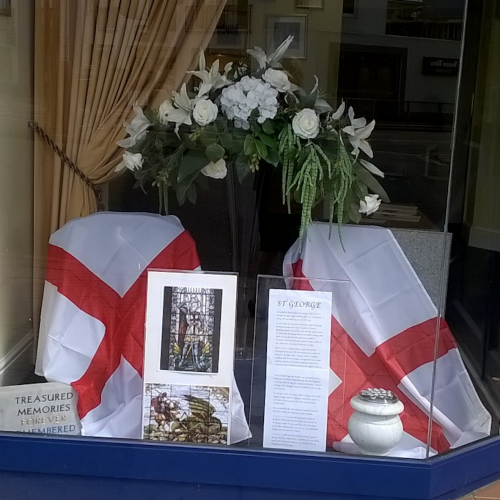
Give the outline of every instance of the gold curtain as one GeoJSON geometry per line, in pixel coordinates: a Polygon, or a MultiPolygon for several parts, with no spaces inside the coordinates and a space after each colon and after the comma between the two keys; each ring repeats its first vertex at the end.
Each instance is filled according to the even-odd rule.
{"type": "MultiPolygon", "coordinates": [[[[186,71],[197,65],[199,49],[207,46],[225,4],[225,0],[36,0],[35,5],[35,101],[34,118],[52,139],[93,183],[98,185],[109,181],[115,176],[114,169],[122,153],[115,141],[126,137],[122,122],[131,119],[133,102],[157,106],[186,79],[186,71]]],[[[36,327],[43,283],[47,244],[50,234],[74,217],[87,215],[97,210],[96,198],[91,188],[66,165],[38,135],[35,139],[34,183],[34,250],[35,261],[34,304],[34,322],[36,327]]]]}

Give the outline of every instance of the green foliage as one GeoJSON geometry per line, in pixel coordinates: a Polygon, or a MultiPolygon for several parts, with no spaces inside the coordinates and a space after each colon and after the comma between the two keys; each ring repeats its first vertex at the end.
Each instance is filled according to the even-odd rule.
{"type": "MultiPolygon", "coordinates": [[[[203,57],[200,71],[195,73],[206,85],[194,86],[195,94],[189,93],[185,84],[164,107],[161,113],[145,107],[141,112],[135,107],[136,117],[127,129],[132,138],[126,151],[131,155],[140,156],[141,160],[131,159],[128,165],[136,180],[135,187],[145,190],[151,185],[158,189],[160,211],[168,212],[168,191],[174,191],[179,205],[187,200],[196,204],[198,189],[208,187],[207,176],[223,178],[227,169],[233,169],[240,183],[260,168],[281,168],[282,202],[290,213],[294,202],[300,205],[301,211],[300,237],[304,237],[311,222],[314,207],[324,201],[328,209],[330,223],[336,221],[341,242],[342,225],[350,222],[359,223],[361,219],[360,204],[370,202],[370,213],[378,206],[371,193],[375,193],[385,202],[390,202],[387,194],[379,182],[357,157],[370,150],[366,139],[373,129],[374,122],[367,125],[364,119],[354,119],[354,112],[350,109],[346,114],[344,103],[335,113],[319,95],[317,84],[310,93],[294,86],[286,93],[281,85],[262,80],[266,61],[278,61],[285,53],[292,38],[288,38],[268,60],[258,51],[248,52],[259,60],[259,68],[245,84],[245,92],[254,85],[252,99],[242,103],[243,90],[237,85],[243,76],[249,76],[247,66],[236,63],[222,75],[214,67],[207,69],[203,57]],[[294,118],[310,120],[314,133],[300,128],[294,118]],[[201,101],[204,115],[200,117],[196,109],[201,101]],[[233,85],[231,99],[223,90],[233,85]],[[247,114],[240,118],[246,105],[247,114]]],[[[283,73],[276,79],[285,83],[289,75],[283,73]]]]}

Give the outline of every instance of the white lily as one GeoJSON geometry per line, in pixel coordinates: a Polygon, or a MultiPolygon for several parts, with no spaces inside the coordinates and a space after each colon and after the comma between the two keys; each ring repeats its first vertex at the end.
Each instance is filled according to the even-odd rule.
{"type": "Polygon", "coordinates": [[[199,101],[208,99],[207,95],[213,85],[210,83],[202,83],[195,98],[191,100],[187,92],[186,84],[183,84],[179,92],[174,91],[172,99],[173,105],[168,101],[165,101],[160,108],[160,118],[161,123],[174,122],[176,125],[174,130],[178,137],[179,126],[183,124],[192,125],[192,112],[196,105],[199,101]]]}
{"type": "Polygon", "coordinates": [[[122,160],[115,169],[115,172],[119,172],[124,169],[128,169],[133,172],[142,168],[143,164],[143,158],[141,153],[131,153],[127,151],[122,155],[122,160]]]}
{"type": "Polygon", "coordinates": [[[292,43],[294,37],[290,35],[285,41],[281,43],[279,47],[271,54],[269,56],[265,53],[261,47],[254,46],[254,49],[247,49],[247,53],[256,59],[259,65],[260,69],[266,69],[267,67],[274,68],[281,68],[281,64],[278,63],[283,57],[290,44],[292,43]]]}
{"type": "Polygon", "coordinates": [[[342,131],[346,133],[351,144],[354,148],[352,154],[356,156],[359,152],[360,149],[371,158],[373,157],[373,152],[370,145],[366,140],[371,134],[374,128],[375,124],[375,120],[372,120],[368,125],[362,128],[355,129],[353,125],[342,128],[342,131]]]}
{"type": "Polygon", "coordinates": [[[172,99],[174,106],[170,107],[167,105],[165,108],[165,112],[164,119],[168,122],[172,122],[176,124],[175,128],[175,132],[179,137],[178,131],[181,124],[192,125],[191,115],[192,109],[192,103],[187,93],[186,84],[183,84],[181,88],[180,92],[173,91],[173,95],[172,99]]]}
{"type": "Polygon", "coordinates": [[[360,159],[359,161],[361,165],[367,169],[367,170],[373,174],[381,177],[384,178],[385,176],[384,172],[383,172],[377,167],[371,163],[363,159],[360,159]]]}
{"type": "Polygon", "coordinates": [[[331,119],[334,120],[339,120],[342,116],[344,114],[345,108],[345,103],[343,100],[342,102],[336,111],[331,115],[331,119]]]}
{"type": "Polygon", "coordinates": [[[136,115],[130,123],[124,123],[125,130],[131,136],[127,138],[117,141],[117,145],[126,149],[131,147],[144,138],[147,133],[148,128],[151,126],[151,122],[147,119],[141,107],[135,102],[133,108],[136,115]]]}
{"type": "Polygon", "coordinates": [[[203,83],[210,84],[216,89],[221,88],[232,83],[227,77],[226,74],[221,75],[219,71],[220,60],[215,60],[212,66],[208,71],[206,68],[206,64],[204,55],[203,51],[200,51],[199,66],[199,70],[195,71],[189,71],[186,73],[192,74],[196,76],[201,79],[203,83]]]}
{"type": "Polygon", "coordinates": [[[362,128],[366,126],[366,119],[363,117],[355,119],[354,116],[355,116],[354,111],[352,107],[349,107],[348,114],[349,119],[352,126],[357,129],[358,128],[362,128]]]}
{"type": "Polygon", "coordinates": [[[172,104],[171,100],[164,100],[159,107],[158,112],[158,120],[163,124],[167,124],[169,120],[168,119],[168,115],[175,109],[172,104]]]}
{"type": "Polygon", "coordinates": [[[191,111],[192,107],[191,100],[188,95],[186,86],[185,82],[181,87],[180,92],[173,91],[173,102],[176,108],[182,109],[186,111],[191,111]]]}
{"type": "Polygon", "coordinates": [[[283,57],[294,38],[292,35],[289,35],[285,41],[271,54],[267,58],[267,64],[272,68],[276,66],[283,57]]]}
{"type": "Polygon", "coordinates": [[[260,69],[265,69],[267,65],[267,54],[263,51],[264,50],[260,47],[255,46],[254,49],[247,49],[247,53],[256,59],[259,65],[260,69]]]}
{"type": "Polygon", "coordinates": [[[202,83],[198,90],[198,93],[196,98],[194,99],[207,98],[206,96],[213,86],[212,84],[208,83],[202,83]]]}
{"type": "Polygon", "coordinates": [[[325,100],[321,98],[317,98],[316,103],[315,101],[314,109],[320,113],[328,113],[328,112],[332,111],[332,109],[330,105],[325,100]]]}

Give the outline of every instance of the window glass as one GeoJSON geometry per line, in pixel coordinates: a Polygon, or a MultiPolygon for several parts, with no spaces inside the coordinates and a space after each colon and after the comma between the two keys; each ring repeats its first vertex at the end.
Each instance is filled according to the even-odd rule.
{"type": "Polygon", "coordinates": [[[473,145],[484,144],[493,155],[494,105],[496,17],[472,10],[466,26],[465,3],[442,0],[292,0],[74,1],[0,1],[0,146],[5,174],[1,269],[0,414],[1,430],[140,439],[201,445],[228,445],[425,459],[489,436],[495,421],[486,391],[472,383],[485,364],[465,366],[454,336],[466,346],[472,334],[457,317],[455,294],[472,319],[488,331],[497,324],[491,309],[484,315],[486,283],[495,268],[494,256],[479,255],[484,227],[495,220],[487,200],[494,191],[488,154],[473,145]],[[458,154],[456,134],[467,113],[467,88],[476,88],[467,174],[450,176],[458,154]],[[363,446],[352,422],[381,415],[398,429],[383,445],[363,446]],[[455,231],[448,232],[450,193],[466,192],[466,204],[452,199],[452,216],[472,228],[457,271],[448,272],[457,241],[455,231]],[[467,39],[470,19],[488,23],[479,47],[467,39]],[[479,49],[478,82],[458,82],[479,49]]]}

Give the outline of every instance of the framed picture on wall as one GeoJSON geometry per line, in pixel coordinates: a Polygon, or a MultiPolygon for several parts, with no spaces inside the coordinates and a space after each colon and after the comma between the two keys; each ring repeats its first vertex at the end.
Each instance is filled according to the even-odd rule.
{"type": "Polygon", "coordinates": [[[297,8],[318,9],[323,9],[324,7],[324,0],[296,0],[296,6],[297,8]]]}
{"type": "Polygon", "coordinates": [[[251,14],[251,6],[246,4],[242,5],[236,0],[228,0],[225,6],[208,47],[211,52],[233,53],[238,51],[244,54],[247,47],[248,32],[250,34],[251,14]]]}
{"type": "Polygon", "coordinates": [[[11,0],[0,0],[0,16],[6,16],[10,17],[12,15],[12,11],[11,0]]]}
{"type": "Polygon", "coordinates": [[[296,15],[288,16],[270,15],[267,19],[267,52],[271,53],[291,34],[294,38],[288,49],[286,56],[301,59],[306,59],[307,39],[307,15],[296,15]]]}
{"type": "Polygon", "coordinates": [[[356,16],[357,8],[356,0],[344,0],[343,5],[343,15],[346,16],[350,17],[354,17],[356,16]]]}

